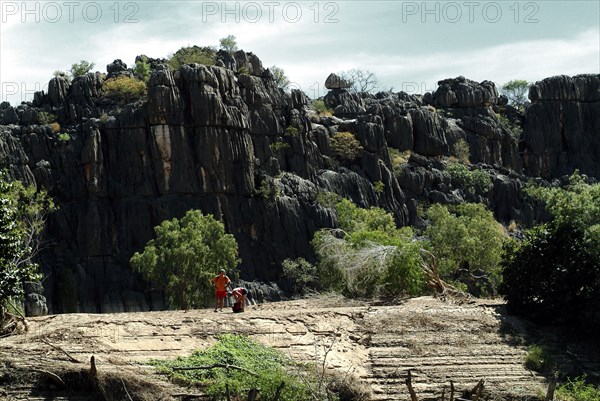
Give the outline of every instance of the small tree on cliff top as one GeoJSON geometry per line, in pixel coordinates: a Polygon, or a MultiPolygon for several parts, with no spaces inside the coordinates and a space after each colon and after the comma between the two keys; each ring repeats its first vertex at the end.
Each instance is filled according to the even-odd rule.
{"type": "Polygon", "coordinates": [[[510,104],[515,107],[519,109],[523,108],[527,100],[527,96],[529,85],[526,80],[512,80],[501,86],[501,93],[507,97],[510,104]]]}
{"type": "Polygon", "coordinates": [[[221,268],[230,271],[235,269],[240,262],[236,240],[231,234],[227,234],[222,223],[214,219],[213,215],[203,215],[199,210],[191,210],[182,218],[163,221],[160,225],[155,227],[156,238],[149,241],[142,253],[135,253],[130,262],[135,270],[141,272],[144,278],[159,288],[165,291],[170,307],[181,309],[207,305],[213,297],[210,280],[221,268]]]}

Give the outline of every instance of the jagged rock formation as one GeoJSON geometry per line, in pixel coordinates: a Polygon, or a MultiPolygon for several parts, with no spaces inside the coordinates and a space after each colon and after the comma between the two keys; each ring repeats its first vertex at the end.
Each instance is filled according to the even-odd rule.
{"type": "MultiPolygon", "coordinates": [[[[153,235],[153,227],[165,219],[182,216],[189,209],[198,208],[221,219],[240,244],[242,278],[275,281],[279,278],[279,264],[285,257],[312,257],[309,241],[317,229],[337,225],[333,209],[319,202],[319,195],[329,191],[351,199],[360,206],[380,206],[393,213],[398,224],[423,224],[418,210],[424,203],[476,201],[490,205],[500,220],[533,221],[537,211],[522,198],[520,190],[528,174],[556,177],[578,167],[592,176],[600,173],[592,158],[598,154],[598,76],[552,78],[536,84],[530,96],[533,103],[527,113],[521,143],[495,113],[502,104],[493,83],[485,81],[480,84],[461,77],[442,81],[436,92],[419,96],[402,93],[357,94],[330,82],[332,89],[323,100],[335,116],[322,116],[310,109],[308,97],[296,90],[289,95],[278,89],[271,74],[254,54],[237,51],[233,56],[220,51],[217,66],[186,65],[173,72],[160,60],[148,59],[152,68],[147,99],[123,106],[103,95],[104,74],[88,73],[69,84],[63,76],[51,79],[47,93],[35,93],[34,102],[13,107],[4,102],[0,108],[0,165],[9,169],[11,177],[47,188],[61,207],[48,221],[48,233],[55,245],[43,257],[46,294],[51,312],[75,310],[92,312],[129,311],[164,308],[161,295],[146,290],[127,262],[153,235]],[[493,187],[484,193],[469,192],[445,173],[440,158],[456,155],[456,144],[462,139],[470,145],[471,169],[481,169],[493,178],[493,187]],[[330,142],[336,132],[351,132],[363,147],[357,160],[341,160],[330,142]],[[61,126],[59,131],[41,123],[43,113],[54,113],[61,126]],[[391,148],[409,153],[408,162],[399,167],[390,153],[391,148]],[[555,148],[557,138],[568,138],[569,149],[555,148]]],[[[121,60],[107,66],[108,77],[134,75],[121,60]]]]}
{"type": "Polygon", "coordinates": [[[570,173],[575,169],[579,169],[582,173],[595,177],[600,177],[600,105],[600,76],[591,74],[572,77],[558,76],[546,79],[533,85],[528,93],[532,104],[528,109],[524,124],[523,147],[523,160],[529,174],[549,178],[553,178],[570,173]]]}

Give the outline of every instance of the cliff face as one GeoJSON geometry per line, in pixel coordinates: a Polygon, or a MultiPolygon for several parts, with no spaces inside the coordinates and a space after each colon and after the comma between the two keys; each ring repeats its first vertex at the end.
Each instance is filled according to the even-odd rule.
{"type": "MultiPolygon", "coordinates": [[[[424,96],[383,93],[377,95],[357,94],[334,88],[324,99],[335,111],[334,116],[322,117],[309,109],[307,96],[296,90],[289,95],[278,89],[270,73],[252,53],[237,52],[233,60],[225,59],[218,64],[231,67],[188,65],[174,72],[157,63],[149,80],[147,100],[121,106],[102,96],[103,75],[91,73],[75,79],[70,85],[60,76],[50,81],[48,94],[37,93],[32,103],[13,107],[5,103],[0,106],[0,162],[14,178],[46,188],[61,207],[48,221],[48,236],[54,245],[41,257],[50,312],[73,310],[92,312],[156,309],[164,307],[160,295],[146,289],[128,265],[129,258],[153,237],[153,227],[165,219],[182,216],[188,209],[197,208],[220,219],[239,242],[242,278],[273,282],[279,278],[279,264],[285,257],[311,257],[310,239],[316,229],[336,226],[333,210],[317,199],[327,191],[349,198],[362,207],[379,206],[393,213],[398,224],[423,224],[417,211],[421,203],[479,201],[489,204],[501,220],[532,221],[536,211],[519,197],[525,174],[555,177],[577,167],[597,177],[598,165],[592,162],[598,150],[598,76],[563,78],[561,82],[579,82],[577,97],[567,90],[556,90],[556,77],[537,83],[527,115],[521,144],[496,117],[498,95],[493,82],[476,83],[462,78],[441,81],[438,91],[424,96]],[[469,142],[472,161],[494,178],[493,189],[484,193],[467,192],[444,174],[440,156],[450,156],[459,138],[469,142]],[[559,154],[549,165],[542,156],[554,152],[562,155],[553,138],[541,135],[554,120],[543,118],[558,109],[578,109],[579,120],[560,118],[559,138],[572,138],[585,146],[570,145],[566,163],[559,154]],[[357,160],[343,162],[337,159],[330,143],[334,134],[343,131],[352,132],[364,148],[357,160]],[[389,149],[412,152],[408,164],[396,172],[389,149]],[[61,135],[38,123],[44,112],[56,114],[61,125],[61,135]],[[249,74],[233,73],[242,65],[249,74]],[[579,160],[575,157],[583,152],[590,157],[579,160]],[[518,148],[526,150],[522,159],[518,148]]],[[[119,60],[108,66],[109,77],[130,73],[119,60]]]]}

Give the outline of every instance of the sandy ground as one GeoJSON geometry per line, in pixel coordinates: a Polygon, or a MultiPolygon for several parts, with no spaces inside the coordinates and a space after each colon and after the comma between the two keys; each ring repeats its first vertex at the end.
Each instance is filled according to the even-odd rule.
{"type": "MultiPolygon", "coordinates": [[[[93,354],[99,372],[121,372],[125,370],[158,382],[162,381],[146,363],[152,358],[174,358],[211,345],[219,334],[229,332],[245,334],[260,342],[277,348],[294,358],[321,364],[327,351],[326,366],[359,383],[370,392],[372,400],[410,400],[404,381],[410,368],[419,401],[438,398],[451,379],[458,388],[471,388],[481,379],[485,379],[486,396],[493,399],[528,399],[546,391],[544,378],[526,369],[523,364],[527,348],[523,341],[529,330],[524,322],[505,315],[501,301],[481,300],[460,303],[425,297],[406,300],[394,305],[375,305],[354,301],[350,302],[338,297],[319,297],[310,299],[264,304],[249,308],[242,314],[201,310],[108,314],[64,314],[29,319],[29,332],[0,339],[0,399],[13,400],[88,399],[40,386],[40,380],[47,380],[39,370],[51,371],[66,366],[89,370],[89,360],[93,354]]],[[[589,369],[598,369],[600,361],[589,357],[581,362],[589,364],[589,369]]],[[[165,384],[165,391],[175,394],[184,390],[165,384]]]]}

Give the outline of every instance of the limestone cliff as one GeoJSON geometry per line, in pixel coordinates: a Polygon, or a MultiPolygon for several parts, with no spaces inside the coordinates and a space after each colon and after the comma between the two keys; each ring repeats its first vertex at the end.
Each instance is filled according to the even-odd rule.
{"type": "MultiPolygon", "coordinates": [[[[523,200],[520,190],[529,175],[555,178],[579,168],[585,173],[599,176],[599,76],[554,77],[535,84],[530,95],[532,102],[525,115],[521,141],[497,117],[501,102],[493,82],[476,83],[462,77],[440,81],[438,91],[420,96],[402,93],[356,94],[342,88],[332,88],[323,101],[335,111],[333,116],[319,116],[310,108],[308,99],[301,91],[283,92],[255,55],[238,51],[233,57],[221,54],[220,66],[186,65],[175,72],[154,61],[146,99],[122,106],[102,95],[105,74],[91,73],[68,82],[62,76],[51,79],[47,93],[36,93],[33,102],[13,107],[5,102],[0,107],[0,166],[8,169],[11,177],[46,188],[61,207],[48,221],[48,236],[54,245],[41,257],[50,312],[74,310],[92,312],[127,311],[163,308],[162,297],[146,288],[130,268],[127,260],[153,236],[153,227],[165,219],[179,217],[194,207],[219,218],[240,243],[242,278],[277,282],[283,258],[311,257],[310,239],[318,228],[336,226],[334,211],[318,199],[326,190],[349,198],[361,206],[380,206],[393,213],[399,225],[422,224],[418,211],[421,203],[477,201],[489,204],[501,221],[517,220],[532,222],[537,211],[523,200]],[[470,144],[472,168],[482,169],[493,178],[493,188],[484,193],[470,193],[444,174],[441,156],[451,156],[459,138],[470,144]],[[339,161],[330,145],[334,134],[341,131],[352,132],[362,145],[361,155],[354,161],[339,161]],[[412,153],[407,164],[398,172],[389,153],[391,148],[412,153]],[[47,113],[55,114],[61,127],[59,132],[40,122],[47,113]]],[[[108,77],[133,74],[119,59],[107,67],[108,77]]]]}

